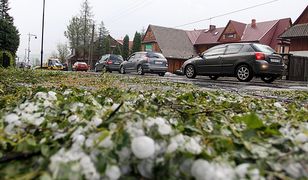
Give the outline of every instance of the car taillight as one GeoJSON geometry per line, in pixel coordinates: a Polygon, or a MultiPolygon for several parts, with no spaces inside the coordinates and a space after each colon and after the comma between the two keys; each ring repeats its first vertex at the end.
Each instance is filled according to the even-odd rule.
{"type": "Polygon", "coordinates": [[[112,64],[112,61],[110,60],[106,62],[108,63],[106,64],[112,64]]]}
{"type": "Polygon", "coordinates": [[[261,52],[256,52],[255,55],[256,60],[265,60],[265,54],[261,52]]]}

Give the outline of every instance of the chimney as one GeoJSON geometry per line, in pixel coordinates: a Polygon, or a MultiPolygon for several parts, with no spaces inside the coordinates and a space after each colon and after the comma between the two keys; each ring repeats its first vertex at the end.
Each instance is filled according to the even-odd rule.
{"type": "Polygon", "coordinates": [[[256,19],[252,19],[251,26],[252,28],[256,28],[256,19]]]}
{"type": "Polygon", "coordinates": [[[214,25],[210,25],[209,30],[210,31],[212,31],[216,29],[216,26],[214,25]]]}

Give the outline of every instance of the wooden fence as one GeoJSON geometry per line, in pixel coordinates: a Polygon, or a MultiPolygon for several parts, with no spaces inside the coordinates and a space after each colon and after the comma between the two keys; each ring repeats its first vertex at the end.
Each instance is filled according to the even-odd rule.
{"type": "Polygon", "coordinates": [[[308,57],[295,56],[291,56],[289,61],[288,70],[288,80],[299,81],[308,81],[308,57]]]}

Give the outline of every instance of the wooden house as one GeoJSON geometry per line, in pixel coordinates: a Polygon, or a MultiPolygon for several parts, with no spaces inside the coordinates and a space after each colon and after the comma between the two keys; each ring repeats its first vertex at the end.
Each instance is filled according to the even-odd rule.
{"type": "Polygon", "coordinates": [[[290,42],[290,53],[294,55],[308,57],[308,5],[303,12],[294,23],[292,27],[291,27],[284,33],[279,37],[283,39],[284,40],[286,40],[290,42]]]}

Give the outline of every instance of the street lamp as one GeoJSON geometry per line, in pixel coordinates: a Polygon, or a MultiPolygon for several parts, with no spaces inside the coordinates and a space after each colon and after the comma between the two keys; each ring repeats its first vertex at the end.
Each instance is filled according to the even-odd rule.
{"type": "Polygon", "coordinates": [[[30,65],[30,54],[31,50],[30,49],[30,45],[31,37],[35,37],[33,38],[37,39],[37,36],[33,34],[29,33],[28,36],[28,56],[27,57],[28,65],[30,65]]]}
{"type": "Polygon", "coordinates": [[[45,0],[43,0],[43,8],[42,23],[42,31],[41,46],[41,69],[43,66],[43,50],[44,36],[44,27],[45,19],[44,21],[45,17],[45,0]]]}

